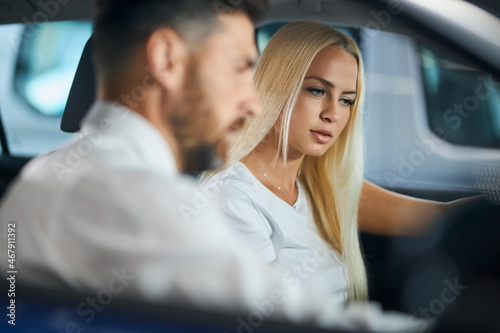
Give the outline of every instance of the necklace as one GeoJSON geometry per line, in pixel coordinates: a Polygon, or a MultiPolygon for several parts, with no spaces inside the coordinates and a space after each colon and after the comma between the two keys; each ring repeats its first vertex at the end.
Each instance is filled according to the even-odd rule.
{"type": "Polygon", "coordinates": [[[258,166],[262,172],[265,178],[282,193],[286,198],[289,205],[293,206],[293,202],[289,199],[288,195],[282,190],[280,186],[277,185],[273,182],[271,180],[267,175],[266,173],[260,165],[258,161],[256,159],[253,153],[252,152],[252,156],[258,166]]]}

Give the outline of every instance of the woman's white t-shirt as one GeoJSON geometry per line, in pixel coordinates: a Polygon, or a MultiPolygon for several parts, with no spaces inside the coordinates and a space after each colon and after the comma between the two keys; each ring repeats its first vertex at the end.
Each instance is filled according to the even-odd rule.
{"type": "Polygon", "coordinates": [[[227,220],[248,242],[264,263],[274,263],[274,267],[281,275],[284,282],[292,288],[304,287],[308,289],[313,288],[331,297],[331,301],[338,304],[342,304],[346,301],[347,287],[346,273],[342,259],[337,252],[327,245],[318,234],[309,206],[305,191],[298,183],[298,199],[292,207],[282,200],[261,183],[247,168],[243,163],[237,162],[229,168],[218,173],[202,184],[208,192],[213,193],[227,220]]]}

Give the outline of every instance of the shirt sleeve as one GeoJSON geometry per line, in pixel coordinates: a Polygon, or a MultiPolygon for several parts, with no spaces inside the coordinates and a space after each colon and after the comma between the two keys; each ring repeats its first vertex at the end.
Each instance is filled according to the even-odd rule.
{"type": "MultiPolygon", "coordinates": [[[[22,272],[18,278],[43,285],[59,281],[82,292],[96,292],[107,289],[123,298],[138,298],[155,302],[180,301],[184,304],[219,311],[248,311],[256,299],[266,299],[273,290],[279,287],[279,282],[235,231],[228,226],[218,208],[214,206],[207,195],[187,179],[162,179],[147,172],[132,170],[122,170],[115,173],[82,178],[75,182],[58,184],[56,180],[48,186],[32,186],[28,180],[10,194],[0,210],[0,232],[5,232],[9,221],[18,222],[16,226],[19,240],[16,246],[19,256],[17,262],[22,272]],[[58,186],[57,190],[47,196],[49,189],[58,186]],[[25,202],[38,202],[26,207],[25,202]]],[[[7,251],[0,251],[1,263],[7,263],[7,251]]]]}
{"type": "Polygon", "coordinates": [[[269,263],[275,260],[276,256],[273,244],[271,238],[272,232],[272,228],[269,222],[251,199],[247,193],[240,189],[230,184],[223,184],[219,186],[218,197],[218,202],[226,220],[247,242],[250,247],[261,259],[265,263],[269,263]]]}

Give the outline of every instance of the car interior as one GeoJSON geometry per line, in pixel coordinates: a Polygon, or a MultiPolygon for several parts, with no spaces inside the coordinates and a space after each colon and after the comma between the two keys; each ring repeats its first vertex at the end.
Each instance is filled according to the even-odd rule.
{"type": "MultiPolygon", "coordinates": [[[[458,244],[468,243],[464,233],[485,244],[469,257],[489,259],[483,264],[500,263],[495,239],[498,229],[471,230],[466,221],[500,222],[498,210],[489,208],[500,204],[500,6],[497,1],[365,0],[270,0],[269,14],[256,28],[256,42],[261,52],[272,34],[288,21],[313,20],[333,25],[350,35],[360,45],[366,67],[367,95],[365,114],[365,178],[392,191],[424,199],[447,201],[482,194],[487,202],[447,216],[439,229],[424,241],[408,237],[390,237],[360,234],[369,278],[370,299],[381,303],[383,308],[423,316],[420,309],[429,307],[442,290],[447,277],[457,273],[439,258],[442,253],[459,256],[458,244]],[[421,253],[427,253],[428,261],[421,261],[421,253]]],[[[92,28],[92,0],[61,1],[6,0],[0,2],[0,53],[2,57],[0,75],[0,198],[26,163],[32,158],[58,148],[78,133],[80,122],[95,98],[95,77],[90,53],[92,28]],[[53,97],[48,89],[59,91],[53,97]]],[[[234,317],[165,305],[141,304],[134,301],[116,301],[89,326],[73,313],[82,296],[70,290],[59,292],[24,286],[19,314],[26,331],[67,330],[132,332],[164,330],[197,332],[237,330],[238,324],[234,317]],[[64,327],[69,321],[78,326],[64,327]]],[[[464,299],[459,305],[430,315],[443,319],[438,326],[443,331],[453,331],[454,318],[468,317],[482,309],[485,330],[500,327],[499,319],[485,310],[500,306],[492,297],[499,294],[500,283],[489,281],[478,309],[470,306],[476,299],[464,299]]],[[[321,329],[267,321],[258,331],[267,332],[315,332],[321,329]]],[[[464,264],[472,272],[480,269],[464,264]]]]}

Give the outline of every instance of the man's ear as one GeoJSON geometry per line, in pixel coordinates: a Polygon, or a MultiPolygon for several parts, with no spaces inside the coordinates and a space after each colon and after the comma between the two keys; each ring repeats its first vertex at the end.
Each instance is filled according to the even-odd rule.
{"type": "Polygon", "coordinates": [[[187,45],[177,32],[169,28],[162,28],[154,31],[147,40],[146,47],[146,55],[150,73],[155,79],[160,86],[169,91],[174,90],[184,82],[184,75],[188,60],[188,52],[187,45]]]}

